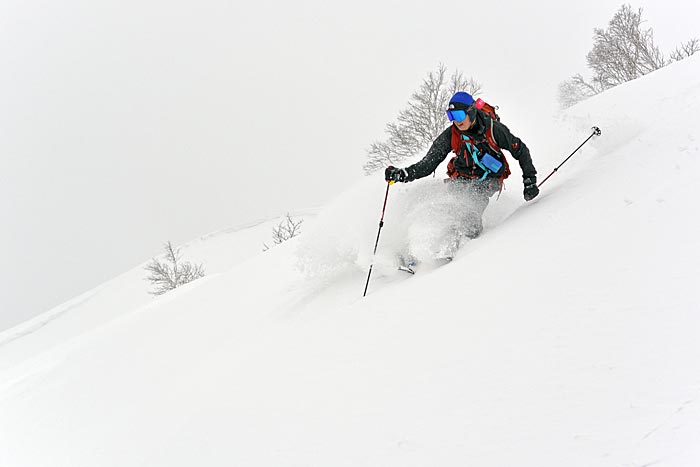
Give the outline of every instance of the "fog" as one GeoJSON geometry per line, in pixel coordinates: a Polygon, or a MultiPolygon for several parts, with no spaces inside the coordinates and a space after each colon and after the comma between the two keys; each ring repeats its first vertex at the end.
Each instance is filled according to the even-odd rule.
{"type": "MultiPolygon", "coordinates": [[[[363,176],[361,169],[370,142],[383,138],[385,124],[393,120],[426,74],[442,63],[451,71],[458,69],[482,83],[484,98],[499,104],[506,124],[527,143],[527,134],[548,123],[557,109],[555,99],[557,84],[578,72],[586,74],[585,54],[591,49],[593,27],[604,27],[622,3],[598,0],[576,3],[407,1],[331,2],[319,0],[290,2],[168,1],[1,1],[0,6],[0,205],[3,227],[0,232],[0,330],[51,308],[159,254],[163,242],[182,243],[212,231],[323,204],[363,176]]],[[[698,36],[696,1],[639,2],[661,48],[667,52],[681,41],[698,36]]]]}

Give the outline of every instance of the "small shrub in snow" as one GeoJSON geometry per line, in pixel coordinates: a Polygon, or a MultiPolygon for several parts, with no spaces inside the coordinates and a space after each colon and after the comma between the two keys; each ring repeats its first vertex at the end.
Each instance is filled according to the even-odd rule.
{"type": "MultiPolygon", "coordinates": [[[[303,219],[296,220],[291,217],[289,213],[287,213],[285,219],[280,222],[277,226],[272,229],[272,236],[274,245],[280,244],[300,234],[300,227],[303,222],[303,219]]],[[[263,251],[267,251],[270,248],[267,244],[263,243],[263,251]]]]}
{"type": "Polygon", "coordinates": [[[205,276],[203,265],[186,262],[181,261],[181,254],[179,248],[175,249],[169,241],[164,245],[165,253],[165,257],[163,263],[155,258],[144,268],[151,274],[146,279],[154,286],[154,290],[148,293],[154,295],[161,295],[171,290],[205,276]]]}

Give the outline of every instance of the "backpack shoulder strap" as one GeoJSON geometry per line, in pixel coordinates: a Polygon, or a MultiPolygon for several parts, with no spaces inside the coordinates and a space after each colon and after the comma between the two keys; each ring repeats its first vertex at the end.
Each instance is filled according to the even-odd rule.
{"type": "Polygon", "coordinates": [[[503,188],[504,180],[510,176],[511,172],[509,166],[508,161],[505,155],[497,144],[494,137],[493,132],[493,119],[491,119],[490,124],[485,133],[485,135],[488,145],[501,156],[502,161],[505,166],[503,173],[499,176],[499,195],[503,188]]]}
{"type": "Polygon", "coordinates": [[[491,149],[502,155],[502,151],[496,142],[493,133],[493,119],[490,119],[490,123],[485,132],[485,137],[487,142],[491,149]]]}

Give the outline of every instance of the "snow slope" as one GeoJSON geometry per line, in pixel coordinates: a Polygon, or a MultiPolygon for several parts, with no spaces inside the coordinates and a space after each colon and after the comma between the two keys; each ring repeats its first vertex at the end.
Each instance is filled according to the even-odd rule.
{"type": "MultiPolygon", "coordinates": [[[[125,313],[151,304],[153,297],[147,293],[151,288],[145,278],[147,274],[144,270],[145,263],[94,289],[89,291],[26,322],[0,333],[0,371],[63,342],[107,323],[125,313]]],[[[284,219],[282,217],[257,221],[209,234],[180,247],[184,260],[204,264],[207,276],[214,276],[261,253],[264,243],[272,246],[271,231],[284,219]]],[[[293,219],[303,219],[302,231],[311,226],[318,208],[292,212],[293,219]]]]}
{"type": "Polygon", "coordinates": [[[582,103],[538,134],[526,136],[542,178],[598,126],[603,130],[543,187],[542,195],[528,205],[521,202],[517,169],[504,194],[488,208],[483,237],[464,245],[453,262],[437,269],[426,263],[415,277],[394,270],[394,256],[407,248],[426,253],[448,206],[435,193],[443,189],[439,178],[391,187],[384,227],[368,297],[361,298],[386,186],[378,175],[354,186],[326,206],[302,236],[143,305],[116,294],[97,309],[111,318],[47,344],[40,334],[83,312],[83,302],[41,328],[0,347],[0,357],[9,363],[0,368],[0,466],[355,466],[696,466],[700,464],[700,342],[700,301],[694,289],[700,281],[700,229],[695,204],[700,198],[695,174],[700,167],[700,58],[693,57],[582,103]],[[25,340],[38,350],[11,359],[3,355],[25,340]]]}

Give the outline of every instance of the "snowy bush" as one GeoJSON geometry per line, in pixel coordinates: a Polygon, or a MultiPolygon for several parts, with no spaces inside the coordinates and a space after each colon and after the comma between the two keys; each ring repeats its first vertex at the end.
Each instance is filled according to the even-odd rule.
{"type": "Polygon", "coordinates": [[[146,279],[156,288],[149,293],[155,295],[161,295],[171,290],[205,276],[202,263],[197,265],[187,262],[181,261],[181,254],[179,248],[175,249],[169,241],[164,245],[165,253],[165,260],[162,262],[155,258],[144,268],[151,274],[146,279]]]}
{"type": "Polygon", "coordinates": [[[694,38],[684,43],[683,43],[673,51],[670,55],[670,59],[673,61],[679,61],[693,55],[695,53],[700,51],[700,39],[694,38]]]}
{"type": "Polygon", "coordinates": [[[400,111],[396,122],[388,124],[386,128],[388,139],[384,141],[372,143],[367,155],[368,159],[363,168],[367,174],[390,165],[397,165],[400,161],[412,157],[428,148],[433,141],[449,124],[445,111],[450,98],[456,91],[465,91],[471,94],[478,94],[481,90],[481,85],[471,78],[465,78],[461,72],[455,71],[448,80],[446,67],[441,64],[435,72],[430,72],[419,88],[411,97],[406,108],[400,111]]]}
{"type": "MultiPolygon", "coordinates": [[[[285,218],[278,225],[272,229],[272,237],[274,245],[280,244],[300,234],[300,227],[303,222],[303,219],[296,220],[291,217],[289,213],[287,213],[285,218]]],[[[266,251],[270,248],[267,244],[263,243],[263,251],[266,251]]]]}

